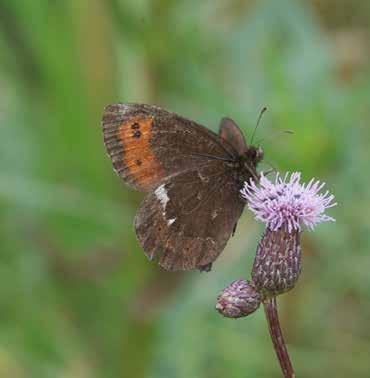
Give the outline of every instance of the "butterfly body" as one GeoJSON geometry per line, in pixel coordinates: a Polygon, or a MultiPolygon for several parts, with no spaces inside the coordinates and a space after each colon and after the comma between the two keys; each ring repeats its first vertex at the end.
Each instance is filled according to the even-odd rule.
{"type": "Polygon", "coordinates": [[[194,122],[158,107],[141,104],[113,104],[106,107],[103,119],[104,141],[115,171],[127,184],[138,190],[148,193],[141,206],[135,219],[135,228],[138,239],[149,259],[157,258],[161,266],[168,270],[187,270],[195,268],[202,270],[209,270],[212,263],[223,250],[241,214],[245,204],[238,194],[243,182],[251,178],[258,180],[256,167],[263,155],[262,149],[247,145],[241,132],[232,120],[225,118],[221,122],[219,135],[194,122]]]}

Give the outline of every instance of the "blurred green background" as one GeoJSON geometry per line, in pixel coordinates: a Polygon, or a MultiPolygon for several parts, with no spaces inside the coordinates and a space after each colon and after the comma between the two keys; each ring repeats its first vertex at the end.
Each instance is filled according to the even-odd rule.
{"type": "Polygon", "coordinates": [[[249,276],[256,244],[263,229],[246,210],[234,236],[210,273],[166,273],[145,258],[135,238],[132,221],[143,195],[126,188],[114,173],[103,146],[100,120],[104,106],[113,102],[135,102],[154,103],[216,129],[221,116],[234,117],[249,138],[262,105],[269,106],[258,132],[268,161],[282,171],[302,170],[305,179],[313,176],[325,181],[340,205],[329,212],[338,222],[320,225],[314,233],[305,231],[303,273],[295,289],[279,299],[282,325],[298,377],[370,377],[370,173],[370,1],[358,0],[183,1],[169,0],[0,0],[0,377],[26,377],[87,378],[104,377],[164,378],[281,377],[262,311],[236,321],[222,318],[214,309],[217,293],[236,278],[249,276]],[[281,128],[295,131],[293,136],[275,134],[281,128]]]}

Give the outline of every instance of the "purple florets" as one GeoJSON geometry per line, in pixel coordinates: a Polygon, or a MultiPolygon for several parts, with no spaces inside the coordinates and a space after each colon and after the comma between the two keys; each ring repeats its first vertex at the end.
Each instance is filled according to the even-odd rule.
{"type": "Polygon", "coordinates": [[[296,172],[281,178],[277,173],[275,183],[270,182],[262,173],[259,188],[251,179],[250,183],[245,182],[244,188],[241,191],[242,196],[248,203],[249,209],[253,211],[257,219],[263,221],[273,232],[285,226],[290,234],[294,229],[299,231],[302,223],[312,230],[317,223],[328,221],[336,221],[332,218],[324,214],[325,210],[336,205],[333,201],[335,197],[327,191],[319,195],[320,190],[324,187],[325,183],[321,183],[313,179],[307,184],[300,184],[300,173],[296,172]]]}

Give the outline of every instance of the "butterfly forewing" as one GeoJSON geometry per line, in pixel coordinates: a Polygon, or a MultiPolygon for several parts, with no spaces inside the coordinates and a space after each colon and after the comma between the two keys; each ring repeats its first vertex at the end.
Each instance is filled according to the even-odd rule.
{"type": "Polygon", "coordinates": [[[232,159],[236,157],[237,153],[231,145],[216,134],[202,126],[194,122],[162,109],[158,107],[140,104],[114,104],[106,107],[103,119],[103,126],[104,140],[107,151],[113,163],[114,168],[126,183],[141,191],[149,191],[156,188],[165,179],[171,175],[196,167],[206,156],[212,156],[224,159],[232,159]]]}

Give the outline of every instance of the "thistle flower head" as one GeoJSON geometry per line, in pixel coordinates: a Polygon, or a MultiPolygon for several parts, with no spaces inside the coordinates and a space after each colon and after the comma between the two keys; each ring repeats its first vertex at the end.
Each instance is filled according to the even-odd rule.
{"type": "Polygon", "coordinates": [[[300,184],[301,177],[299,172],[295,172],[290,175],[287,173],[283,178],[277,174],[274,182],[269,181],[262,173],[259,186],[251,180],[248,184],[246,181],[244,187],[241,191],[242,196],[248,203],[248,207],[255,215],[257,219],[265,223],[270,230],[275,231],[285,226],[288,232],[301,229],[301,224],[305,225],[312,230],[317,223],[328,221],[334,221],[334,219],[324,213],[326,209],[337,205],[333,201],[335,197],[327,191],[323,193],[319,193],[323,188],[325,184],[313,179],[307,184],[300,184]]]}

